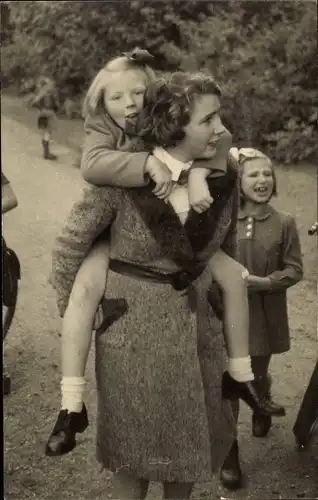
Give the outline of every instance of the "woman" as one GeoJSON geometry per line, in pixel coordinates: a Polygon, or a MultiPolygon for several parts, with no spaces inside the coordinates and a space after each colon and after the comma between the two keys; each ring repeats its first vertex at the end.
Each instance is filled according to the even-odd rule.
{"type": "MultiPolygon", "coordinates": [[[[118,498],[145,498],[149,481],[163,481],[165,498],[189,498],[194,482],[209,481],[211,472],[219,469],[235,439],[236,426],[230,402],[222,399],[222,384],[224,341],[217,320],[208,302],[207,293],[211,283],[211,274],[208,264],[211,257],[220,248],[230,254],[234,249],[237,206],[237,171],[229,167],[226,175],[212,180],[210,184],[211,195],[216,201],[203,216],[191,210],[180,219],[173,204],[156,198],[151,185],[132,189],[91,187],[86,190],[84,199],[75,206],[67,226],[60,238],[53,275],[53,283],[64,283],[64,289],[71,289],[72,277],[69,272],[71,261],[75,273],[98,234],[110,231],[110,270],[108,276],[106,297],[117,304],[116,319],[107,330],[96,334],[96,372],[98,399],[97,440],[97,457],[102,466],[114,471],[114,484],[118,498]],[[87,238],[87,226],[91,227],[91,238],[87,238]]],[[[211,83],[200,110],[200,121],[219,112],[219,96],[211,83]]],[[[188,151],[197,131],[192,114],[185,134],[177,139],[188,151]]],[[[213,128],[208,121],[205,127],[212,129],[200,143],[200,152],[196,141],[196,156],[202,154],[213,141],[213,128]]]]}

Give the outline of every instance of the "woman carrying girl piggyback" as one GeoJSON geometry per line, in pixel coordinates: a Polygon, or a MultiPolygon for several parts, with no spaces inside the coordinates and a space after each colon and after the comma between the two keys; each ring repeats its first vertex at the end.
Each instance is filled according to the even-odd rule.
{"type": "MultiPolygon", "coordinates": [[[[159,198],[166,198],[177,215],[178,232],[184,226],[191,237],[192,251],[199,253],[197,248],[210,238],[199,229],[209,222],[217,236],[211,249],[207,244],[208,256],[214,256],[210,263],[210,271],[225,291],[225,333],[230,356],[229,371],[231,376],[226,379],[226,388],[240,394],[262,413],[269,414],[266,405],[260,405],[252,385],[247,384],[253,379],[248,352],[248,313],[246,287],[242,274],[243,268],[226,254],[231,252],[223,240],[229,224],[236,226],[236,210],[233,202],[236,174],[227,168],[229,135],[218,118],[220,90],[211,77],[200,75],[175,74],[169,81],[159,80],[152,82],[150,69],[139,59],[125,57],[112,61],[95,79],[87,97],[86,143],[83,159],[84,176],[91,182],[129,187],[133,196],[135,186],[147,186],[150,177],[157,185],[153,191],[158,198],[158,214],[166,204],[159,198]],[[136,126],[142,138],[132,134],[136,126]],[[181,173],[185,180],[178,183],[181,173]],[[228,221],[223,227],[222,216],[228,221]]],[[[55,255],[53,284],[57,290],[61,314],[64,314],[62,358],[62,409],[47,448],[47,454],[61,454],[71,450],[75,445],[75,433],[84,430],[87,425],[86,409],[83,404],[84,374],[96,310],[105,292],[109,262],[109,244],[107,238],[94,242],[110,224],[107,218],[103,221],[100,217],[103,209],[97,202],[102,195],[96,190],[96,202],[94,207],[91,194],[76,206],[59,241],[55,255]]],[[[168,237],[167,231],[173,228],[162,225],[159,232],[168,237]]],[[[148,212],[152,214],[156,198],[153,194],[148,212]]],[[[178,269],[190,264],[178,257],[178,269]]],[[[173,252],[173,240],[170,239],[170,251],[166,247],[164,252],[173,252]]],[[[145,267],[158,267],[162,273],[159,262],[145,267]]],[[[111,191],[104,188],[105,200],[111,191]]],[[[142,262],[143,254],[134,257],[142,262]]],[[[106,320],[112,311],[106,310],[106,320]]],[[[193,276],[199,271],[192,269],[193,276]]]]}

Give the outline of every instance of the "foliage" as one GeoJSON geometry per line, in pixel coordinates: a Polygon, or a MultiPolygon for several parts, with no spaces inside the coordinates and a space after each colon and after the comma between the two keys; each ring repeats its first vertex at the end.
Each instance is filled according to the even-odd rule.
{"type": "Polygon", "coordinates": [[[2,83],[7,84],[17,82],[30,90],[39,75],[46,75],[54,79],[59,89],[61,102],[80,99],[94,75],[108,59],[136,46],[145,47],[156,56],[156,69],[169,71],[179,68],[190,70],[205,69],[213,73],[223,89],[224,121],[233,133],[236,145],[254,145],[265,149],[277,160],[288,162],[310,157],[316,150],[317,113],[315,106],[318,100],[317,91],[316,40],[317,18],[315,2],[301,1],[215,1],[211,2],[195,0],[112,0],[107,2],[93,1],[52,1],[4,2],[10,11],[10,18],[5,17],[6,35],[2,49],[2,83]]]}

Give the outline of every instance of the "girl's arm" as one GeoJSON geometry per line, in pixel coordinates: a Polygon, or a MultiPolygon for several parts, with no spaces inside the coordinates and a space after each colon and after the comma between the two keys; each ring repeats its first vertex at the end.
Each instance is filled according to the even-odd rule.
{"type": "Polygon", "coordinates": [[[6,177],[2,174],[1,173],[2,189],[2,201],[1,199],[2,207],[2,214],[3,214],[13,209],[18,206],[18,201],[16,196],[12,188],[10,183],[6,177]]]}
{"type": "Polygon", "coordinates": [[[82,173],[85,180],[90,183],[96,185],[108,185],[126,187],[134,187],[145,186],[148,182],[146,174],[146,164],[149,156],[149,152],[142,151],[136,152],[130,152],[118,151],[116,134],[114,125],[110,123],[110,119],[106,116],[97,115],[93,117],[88,117],[85,122],[85,141],[81,164],[82,173]]]}
{"type": "Polygon", "coordinates": [[[282,269],[273,272],[267,276],[262,278],[255,276],[250,276],[248,279],[248,286],[250,291],[258,291],[277,292],[285,290],[294,285],[302,279],[303,275],[303,266],[299,236],[294,218],[288,215],[284,216],[283,227],[282,256],[282,269]]]}
{"type": "Polygon", "coordinates": [[[52,266],[52,272],[50,277],[50,281],[57,294],[58,306],[62,317],[69,302],[70,294],[72,290],[75,278],[81,265],[96,239],[109,228],[116,215],[117,208],[120,202],[121,192],[119,189],[105,187],[99,188],[92,186],[83,191],[82,198],[74,205],[61,233],[57,238],[55,247],[53,251],[52,266]]]}
{"type": "Polygon", "coordinates": [[[267,276],[270,281],[270,291],[277,292],[275,291],[285,290],[300,281],[303,277],[303,264],[301,252],[301,248],[299,236],[294,217],[289,215],[285,216],[283,231],[283,242],[282,257],[283,269],[275,271],[267,276]]]}

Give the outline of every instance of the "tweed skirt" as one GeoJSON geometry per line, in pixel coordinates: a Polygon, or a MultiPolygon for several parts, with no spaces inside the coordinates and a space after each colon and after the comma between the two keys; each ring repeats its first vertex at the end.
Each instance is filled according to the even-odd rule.
{"type": "Polygon", "coordinates": [[[206,292],[209,280],[202,277],[196,283],[197,312],[191,311],[187,294],[175,291],[170,285],[147,282],[116,274],[109,271],[106,298],[126,298],[128,309],[105,333],[96,334],[96,370],[98,409],[97,422],[97,459],[106,468],[114,471],[125,468],[135,476],[153,481],[182,482],[209,482],[212,473],[222,465],[236,434],[236,425],[231,404],[221,399],[221,385],[224,356],[224,342],[218,321],[211,311],[206,292]]]}

